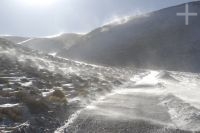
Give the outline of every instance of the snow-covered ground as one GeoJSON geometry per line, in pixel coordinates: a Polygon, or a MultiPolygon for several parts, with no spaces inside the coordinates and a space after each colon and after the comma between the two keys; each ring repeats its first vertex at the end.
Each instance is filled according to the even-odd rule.
{"type": "Polygon", "coordinates": [[[0,108],[6,108],[18,106],[20,104],[16,103],[18,104],[6,104],[0,105],[0,108]]]}
{"type": "MultiPolygon", "coordinates": [[[[109,128],[103,124],[106,122],[113,121],[108,124],[112,127],[117,125],[120,127],[121,123],[130,123],[134,121],[140,121],[138,120],[148,121],[152,124],[157,125],[162,125],[161,127],[151,132],[166,132],[165,128],[172,129],[170,130],[176,129],[194,131],[200,131],[200,102],[199,95],[200,91],[199,84],[200,78],[198,74],[177,72],[158,71],[144,70],[144,71],[130,78],[130,80],[121,86],[116,88],[110,93],[104,96],[100,97],[95,101],[84,108],[74,113],[66,123],[65,125],[57,129],[55,133],[71,132],[75,132],[79,133],[88,131],[89,132],[98,132],[102,129],[102,133],[110,132],[114,132],[116,129],[110,130],[106,128],[109,128]],[[88,124],[87,121],[91,121],[88,124]],[[96,129],[92,128],[96,126],[96,129]]],[[[132,131],[137,127],[129,128],[125,126],[123,128],[132,131]]]]}
{"type": "MultiPolygon", "coordinates": [[[[146,130],[153,129],[150,133],[159,132],[165,133],[166,128],[175,133],[174,129],[182,130],[199,131],[200,119],[200,101],[199,96],[200,74],[179,72],[144,70],[133,68],[123,68],[106,67],[74,61],[41,53],[28,49],[26,49],[22,46],[11,44],[5,41],[0,48],[0,90],[1,101],[0,108],[3,113],[3,121],[0,126],[5,128],[5,123],[11,118],[15,120],[22,120],[11,116],[12,113],[17,113],[19,117],[25,119],[22,123],[26,121],[30,122],[30,127],[37,123],[38,119],[48,124],[44,126],[38,125],[34,128],[37,132],[45,130],[37,130],[42,129],[54,131],[58,133],[66,131],[85,133],[83,132],[100,132],[102,133],[123,131],[122,132],[138,130],[139,132],[143,132],[142,129],[146,130]],[[58,97],[52,96],[54,92],[60,92],[61,96],[65,95],[64,100],[68,100],[66,104],[62,104],[63,99],[59,99],[58,97]],[[33,105],[48,111],[41,116],[41,112],[38,113],[33,105]],[[62,107],[65,105],[68,107],[57,110],[57,104],[62,107]],[[12,111],[11,115],[4,112],[5,109],[12,111]],[[55,113],[53,117],[52,116],[51,112],[55,113]],[[36,115],[31,115],[36,111],[36,115]],[[142,123],[138,124],[139,121],[143,121],[142,123]],[[33,102],[37,104],[29,104],[33,102]],[[34,111],[29,113],[29,110],[34,111]],[[41,101],[42,106],[39,105],[41,101]],[[61,121],[54,121],[58,119],[61,121]],[[148,128],[145,126],[151,126],[148,128]]],[[[21,123],[11,122],[13,126],[7,125],[7,127],[18,127],[21,123]]]]}

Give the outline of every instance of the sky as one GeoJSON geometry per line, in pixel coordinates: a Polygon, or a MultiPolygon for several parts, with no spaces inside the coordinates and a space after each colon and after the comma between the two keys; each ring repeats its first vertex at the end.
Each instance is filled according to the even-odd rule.
{"type": "Polygon", "coordinates": [[[79,33],[83,34],[88,32],[107,23],[113,19],[125,16],[132,16],[157,10],[179,4],[192,1],[193,0],[0,0],[0,35],[4,35],[25,36],[34,37],[49,36],[58,34],[63,33],[79,33]]]}

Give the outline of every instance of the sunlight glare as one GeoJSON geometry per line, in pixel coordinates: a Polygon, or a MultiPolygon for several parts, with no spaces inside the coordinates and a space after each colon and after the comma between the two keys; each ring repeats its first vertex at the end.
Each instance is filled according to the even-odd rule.
{"type": "Polygon", "coordinates": [[[59,0],[20,0],[24,5],[31,6],[48,6],[52,5],[57,1],[59,0]]]}

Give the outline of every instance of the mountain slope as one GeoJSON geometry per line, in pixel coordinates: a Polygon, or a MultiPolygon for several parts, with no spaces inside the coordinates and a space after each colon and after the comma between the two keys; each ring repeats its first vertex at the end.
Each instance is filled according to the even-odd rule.
{"type": "MultiPolygon", "coordinates": [[[[190,17],[189,21],[191,25],[185,26],[185,17],[176,16],[176,13],[183,12],[185,11],[185,4],[177,6],[168,8],[154,12],[141,16],[132,17],[129,21],[125,22],[112,24],[104,26],[95,30],[91,32],[85,36],[75,45],[68,50],[61,51],[58,55],[65,57],[69,57],[73,59],[100,64],[112,66],[116,66],[135,65],[136,67],[153,68],[168,69],[172,70],[189,71],[200,71],[200,48],[199,44],[200,40],[198,36],[200,34],[199,25],[200,21],[200,17],[190,17]]],[[[193,2],[189,4],[190,12],[195,12],[200,14],[200,2],[193,2]]]]}
{"type": "Polygon", "coordinates": [[[75,34],[63,34],[61,35],[56,37],[48,38],[34,38],[28,41],[21,44],[22,45],[30,48],[36,50],[42,51],[46,53],[56,53],[62,50],[63,49],[67,49],[71,47],[75,42],[77,40],[81,37],[81,35],[75,34]]]}
{"type": "Polygon", "coordinates": [[[74,111],[83,107],[88,103],[94,100],[96,96],[104,94],[110,91],[114,86],[118,86],[126,79],[121,72],[122,70],[108,68],[81,63],[44,54],[38,52],[24,47],[20,45],[17,45],[4,39],[0,39],[0,111],[0,132],[14,132],[18,133],[25,132],[33,133],[40,132],[46,132],[51,133],[65,121],[74,111]]]}
{"type": "Polygon", "coordinates": [[[63,34],[56,36],[41,38],[31,38],[25,37],[9,36],[1,37],[8,40],[14,43],[19,44],[32,49],[40,51],[47,53],[56,53],[64,49],[68,49],[73,46],[73,45],[77,40],[81,38],[82,35],[70,33],[67,33],[63,34]]]}
{"type": "Polygon", "coordinates": [[[0,36],[0,38],[3,38],[8,40],[14,43],[19,43],[27,40],[31,38],[27,37],[24,37],[14,36],[0,36]]]}

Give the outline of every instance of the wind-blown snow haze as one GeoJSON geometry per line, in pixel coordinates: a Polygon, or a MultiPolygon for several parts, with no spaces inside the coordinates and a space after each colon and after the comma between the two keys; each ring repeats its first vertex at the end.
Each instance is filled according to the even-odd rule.
{"type": "Polygon", "coordinates": [[[1,0],[0,3],[0,84],[0,133],[196,133],[200,132],[200,47],[199,43],[200,27],[200,1],[178,0],[122,0],[45,0],[1,0]]]}

